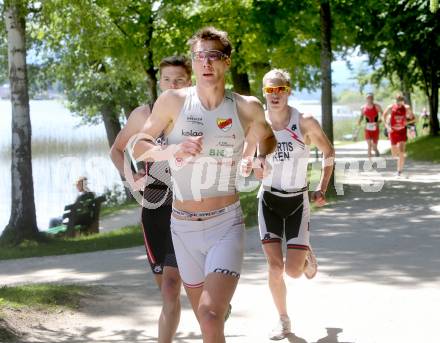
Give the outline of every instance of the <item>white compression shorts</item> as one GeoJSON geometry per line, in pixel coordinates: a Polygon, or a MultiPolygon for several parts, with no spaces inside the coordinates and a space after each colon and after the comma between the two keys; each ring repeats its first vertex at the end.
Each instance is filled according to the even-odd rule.
{"type": "Polygon", "coordinates": [[[196,221],[178,219],[171,215],[171,230],[173,243],[180,275],[185,286],[187,287],[194,288],[203,286],[205,278],[208,274],[214,272],[234,276],[239,278],[242,266],[244,247],[244,224],[242,212],[239,201],[228,207],[226,212],[206,220],[196,221]]]}

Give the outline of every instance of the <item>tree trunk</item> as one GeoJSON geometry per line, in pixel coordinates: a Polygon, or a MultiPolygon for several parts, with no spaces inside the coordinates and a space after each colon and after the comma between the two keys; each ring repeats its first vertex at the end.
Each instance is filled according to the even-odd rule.
{"type": "Polygon", "coordinates": [[[406,75],[401,75],[400,73],[398,76],[400,80],[400,86],[402,94],[405,100],[405,103],[411,106],[412,108],[411,93],[411,88],[412,87],[408,86],[408,81],[406,75]]]}
{"type": "Polygon", "coordinates": [[[10,81],[12,113],[11,181],[11,213],[9,222],[2,235],[2,242],[17,244],[25,239],[37,239],[39,233],[36,221],[36,214],[32,173],[31,142],[31,129],[28,88],[26,57],[25,28],[25,15],[23,11],[24,5],[19,1],[11,1],[7,4],[4,12],[8,44],[9,77],[10,81]]]}
{"type": "Polygon", "coordinates": [[[439,95],[438,97],[439,92],[439,88],[438,79],[437,79],[433,77],[433,79],[431,85],[431,95],[429,96],[430,118],[430,135],[435,136],[439,135],[440,128],[438,115],[439,95]]]}
{"type": "MultiPolygon", "coordinates": [[[[332,99],[332,78],[331,63],[332,59],[331,36],[331,14],[330,5],[328,0],[322,0],[320,3],[321,43],[321,53],[320,57],[321,63],[321,72],[322,76],[321,85],[322,94],[321,95],[322,117],[322,124],[323,130],[332,144],[334,143],[333,132],[332,99]]],[[[334,174],[333,172],[329,183],[328,188],[332,193],[335,189],[334,184],[334,174]]]]}
{"type": "Polygon", "coordinates": [[[255,82],[254,87],[254,91],[256,91],[256,96],[264,103],[265,103],[265,99],[262,93],[262,81],[263,77],[267,71],[271,68],[271,65],[267,62],[265,63],[253,63],[252,66],[252,70],[255,82]]]}
{"type": "Polygon", "coordinates": [[[150,15],[147,20],[146,25],[147,36],[144,42],[144,48],[146,52],[146,64],[145,68],[149,81],[149,85],[151,96],[151,103],[155,102],[158,96],[157,85],[157,81],[156,70],[154,67],[153,50],[151,46],[154,30],[154,16],[150,15]]]}
{"type": "MultiPolygon", "coordinates": [[[[112,146],[118,134],[121,130],[121,125],[117,114],[115,110],[114,104],[110,103],[104,104],[101,109],[101,112],[106,132],[108,142],[110,147],[112,146]]],[[[125,197],[126,195],[126,200],[130,200],[134,198],[133,197],[129,189],[124,187],[125,197]]],[[[121,174],[121,182],[125,181],[121,174]]]]}
{"type": "MultiPolygon", "coordinates": [[[[152,65],[146,70],[149,80],[149,86],[151,94],[151,103],[155,102],[158,96],[157,83],[156,71],[154,67],[152,65]]],[[[152,54],[151,52],[148,53],[149,57],[149,61],[151,58],[151,63],[153,63],[153,59],[152,54]]]]}
{"type": "Polygon", "coordinates": [[[416,56],[421,70],[423,75],[424,85],[424,90],[427,97],[429,101],[430,117],[430,135],[435,136],[439,135],[440,128],[438,115],[439,95],[438,97],[439,89],[439,79],[437,75],[439,74],[438,63],[435,61],[426,61],[425,56],[421,54],[416,56]]]}
{"type": "Polygon", "coordinates": [[[247,72],[240,72],[236,66],[231,66],[230,70],[231,72],[232,79],[234,88],[234,91],[240,94],[245,95],[249,95],[251,94],[251,90],[250,86],[249,79],[247,72]]]}
{"type": "Polygon", "coordinates": [[[101,113],[103,120],[106,132],[108,143],[110,148],[112,146],[115,140],[117,135],[121,129],[121,125],[118,116],[112,103],[107,103],[101,107],[101,113]]]}
{"type": "Polygon", "coordinates": [[[328,1],[321,1],[320,18],[321,16],[321,75],[322,73],[321,88],[322,92],[321,96],[322,114],[322,126],[325,133],[333,145],[333,129],[332,106],[332,89],[331,66],[332,57],[331,42],[331,20],[330,5],[328,1]]]}

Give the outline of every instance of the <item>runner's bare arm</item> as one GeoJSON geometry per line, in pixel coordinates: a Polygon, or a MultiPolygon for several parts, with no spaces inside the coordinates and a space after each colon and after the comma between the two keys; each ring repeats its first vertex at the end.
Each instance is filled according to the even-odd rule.
{"type": "Polygon", "coordinates": [[[326,192],[331,175],[332,175],[335,155],[334,149],[332,145],[323,131],[317,120],[311,116],[305,115],[302,119],[300,123],[301,129],[305,136],[305,143],[309,145],[312,144],[316,146],[323,154],[322,169],[320,181],[316,190],[324,193],[326,192]]]}
{"type": "Polygon", "coordinates": [[[165,156],[163,147],[156,146],[155,141],[171,124],[174,118],[176,117],[182,102],[179,90],[168,90],[161,94],[156,101],[154,105],[151,113],[140,131],[132,142],[133,155],[137,161],[155,161],[169,159],[165,156]]]}
{"type": "Polygon", "coordinates": [[[358,120],[357,125],[360,126],[362,122],[364,116],[363,111],[363,107],[361,107],[360,111],[360,115],[358,120]]]}
{"type": "Polygon", "coordinates": [[[416,123],[416,118],[412,110],[411,106],[407,105],[404,107],[406,107],[407,113],[406,115],[407,119],[407,124],[412,124],[416,123]]]}
{"type": "Polygon", "coordinates": [[[173,122],[176,121],[182,107],[183,107],[187,92],[186,88],[181,89],[171,89],[164,92],[156,101],[151,114],[148,118],[145,124],[134,143],[133,154],[137,161],[157,161],[168,160],[176,158],[180,158],[185,159],[189,157],[194,156],[200,153],[202,149],[202,137],[192,137],[184,139],[181,143],[173,145],[163,146],[156,146],[153,141],[163,133],[167,134],[172,128],[173,122]]]}
{"type": "MultiPolygon", "coordinates": [[[[150,109],[148,105],[143,105],[138,107],[132,111],[129,117],[125,126],[121,130],[118,134],[110,150],[110,156],[113,163],[119,172],[120,174],[124,176],[124,152],[131,137],[138,133],[140,128],[142,128],[146,120],[150,114],[150,109]]],[[[136,179],[142,176],[133,174],[133,177],[136,179]]]]}
{"type": "Polygon", "coordinates": [[[385,110],[383,113],[382,117],[385,127],[389,130],[391,129],[388,123],[388,117],[390,113],[392,106],[393,105],[389,105],[385,110]]]}
{"type": "Polygon", "coordinates": [[[380,105],[376,104],[375,105],[376,109],[378,113],[378,121],[380,124],[381,120],[383,114],[383,111],[380,105]]]}
{"type": "Polygon", "coordinates": [[[253,147],[258,147],[258,154],[261,156],[265,156],[273,152],[276,146],[276,140],[273,132],[270,126],[265,119],[264,110],[260,101],[255,97],[237,95],[237,106],[240,117],[245,127],[246,141],[249,151],[251,151],[253,147]]]}

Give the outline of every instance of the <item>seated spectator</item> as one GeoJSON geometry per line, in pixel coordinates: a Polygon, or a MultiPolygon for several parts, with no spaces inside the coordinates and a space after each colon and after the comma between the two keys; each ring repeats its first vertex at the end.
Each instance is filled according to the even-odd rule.
{"type": "MultiPolygon", "coordinates": [[[[91,198],[95,198],[95,194],[89,190],[89,189],[87,185],[87,177],[83,176],[82,176],[77,179],[77,180],[75,184],[79,194],[76,199],[74,203],[75,204],[77,204],[87,199],[91,198]]],[[[49,228],[55,227],[61,225],[63,221],[63,220],[62,216],[60,216],[55,218],[51,218],[49,224],[49,228]]]]}

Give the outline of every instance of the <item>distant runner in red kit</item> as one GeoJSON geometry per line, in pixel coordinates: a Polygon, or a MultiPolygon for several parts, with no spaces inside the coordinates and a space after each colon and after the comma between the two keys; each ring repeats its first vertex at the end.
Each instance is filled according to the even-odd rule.
{"type": "Polygon", "coordinates": [[[397,169],[397,176],[401,176],[405,161],[405,149],[407,138],[407,131],[406,127],[407,125],[415,122],[415,117],[410,106],[405,104],[403,95],[401,93],[397,93],[395,98],[396,100],[395,104],[389,105],[383,115],[383,119],[388,130],[391,144],[392,155],[398,158],[397,169]]]}
{"type": "Polygon", "coordinates": [[[375,156],[379,156],[379,152],[377,147],[379,138],[379,131],[380,133],[379,125],[381,120],[382,110],[381,106],[375,103],[374,102],[374,97],[373,93],[368,93],[366,97],[367,102],[361,109],[361,113],[358,122],[359,127],[365,118],[365,138],[368,144],[368,157],[371,158],[372,156],[372,152],[374,149],[375,156]]]}

